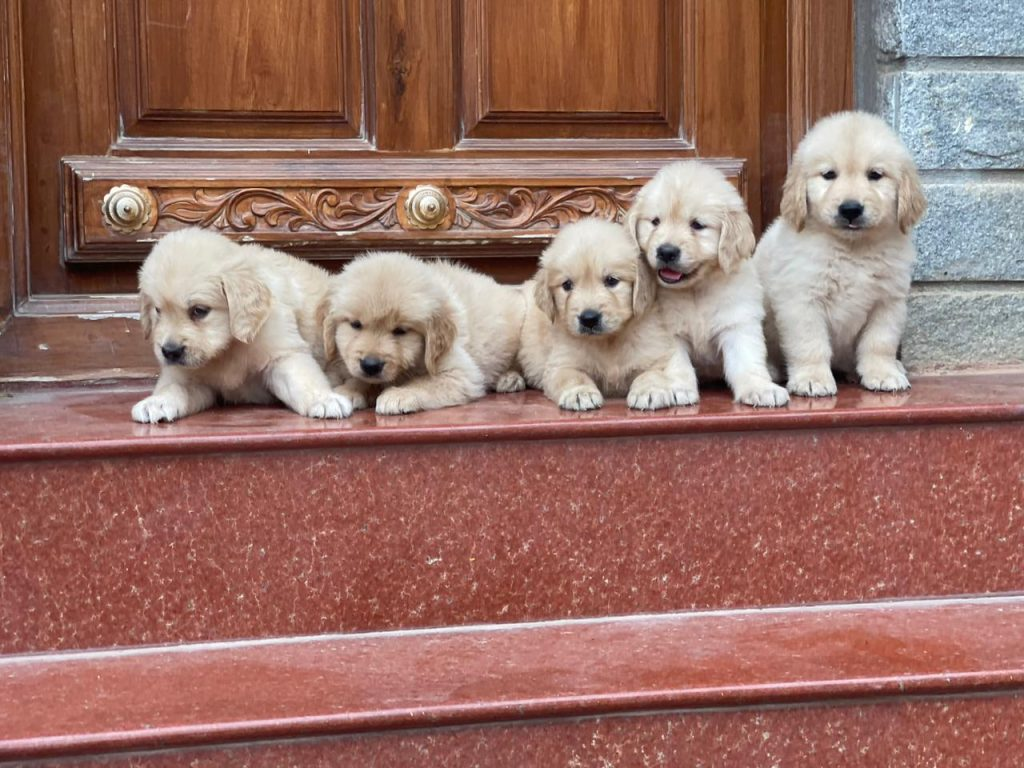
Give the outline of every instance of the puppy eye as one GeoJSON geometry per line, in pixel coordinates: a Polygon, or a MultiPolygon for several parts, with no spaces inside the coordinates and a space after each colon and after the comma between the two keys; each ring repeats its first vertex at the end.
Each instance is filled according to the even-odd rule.
{"type": "Polygon", "coordinates": [[[350,320],[350,325],[353,329],[358,330],[362,329],[362,327],[363,327],[361,322],[357,320],[352,320],[351,322],[350,320]]]}
{"type": "Polygon", "coordinates": [[[881,179],[884,175],[881,171],[875,170],[870,170],[867,174],[867,178],[871,181],[877,181],[881,179]]]}
{"type": "Polygon", "coordinates": [[[617,277],[613,276],[606,276],[603,281],[605,286],[609,288],[613,288],[618,285],[620,281],[617,277]]]}
{"type": "Polygon", "coordinates": [[[161,312],[160,308],[154,308],[155,312],[158,316],[162,313],[161,312]]]}
{"type": "Polygon", "coordinates": [[[209,307],[201,305],[195,305],[190,307],[188,312],[191,320],[197,321],[206,317],[210,311],[209,307]]]}
{"type": "Polygon", "coordinates": [[[700,231],[706,229],[706,225],[698,220],[694,219],[690,223],[691,228],[695,231],[700,231]]]}
{"type": "Polygon", "coordinates": [[[651,225],[655,227],[659,226],[661,222],[660,223],[660,218],[656,217],[650,220],[651,225]]]}
{"type": "Polygon", "coordinates": [[[567,292],[569,292],[573,289],[574,285],[571,280],[565,280],[561,285],[562,289],[567,292]]]}
{"type": "Polygon", "coordinates": [[[821,174],[822,178],[826,180],[833,180],[837,178],[837,173],[833,170],[827,170],[821,174]]]}
{"type": "Polygon", "coordinates": [[[402,336],[406,334],[407,330],[402,327],[395,327],[392,332],[394,336],[402,336]]]}

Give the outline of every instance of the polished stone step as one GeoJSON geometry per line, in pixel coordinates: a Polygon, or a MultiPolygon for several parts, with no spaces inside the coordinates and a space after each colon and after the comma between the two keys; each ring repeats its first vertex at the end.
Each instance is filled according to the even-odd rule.
{"type": "Polygon", "coordinates": [[[547,620],[627,614],[1024,591],[1024,476],[1024,375],[991,374],[919,378],[909,395],[879,395],[846,386],[834,400],[800,401],[776,412],[733,405],[723,391],[710,391],[699,407],[649,414],[628,412],[620,400],[593,414],[562,413],[536,392],[487,398],[469,406],[404,417],[361,415],[340,423],[313,422],[275,408],[222,408],[171,425],[141,426],[127,417],[141,390],[121,386],[20,391],[0,400],[0,654],[547,620]]]}
{"type": "Polygon", "coordinates": [[[0,658],[0,760],[58,759],[60,765],[574,765],[600,765],[599,757],[615,765],[757,765],[753,759],[811,759],[815,765],[921,765],[968,756],[978,765],[1012,765],[1024,706],[1024,597],[1010,596],[673,614],[341,636],[310,637],[0,658]]]}

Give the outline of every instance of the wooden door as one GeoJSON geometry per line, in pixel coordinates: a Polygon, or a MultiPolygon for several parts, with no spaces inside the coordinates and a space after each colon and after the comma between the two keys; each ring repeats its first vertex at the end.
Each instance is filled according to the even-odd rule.
{"type": "Polygon", "coordinates": [[[355,251],[382,246],[462,259],[507,281],[524,278],[557,226],[584,215],[620,216],[638,187],[668,160],[697,156],[716,164],[738,185],[759,227],[774,215],[790,148],[815,116],[850,105],[851,0],[175,0],[5,0],[2,52],[6,78],[1,224],[9,236],[0,246],[0,276],[13,286],[0,302],[6,325],[0,336],[0,378],[152,375],[156,367],[133,319],[136,268],[153,241],[164,233],[193,223],[280,247],[336,268],[355,251]]]}

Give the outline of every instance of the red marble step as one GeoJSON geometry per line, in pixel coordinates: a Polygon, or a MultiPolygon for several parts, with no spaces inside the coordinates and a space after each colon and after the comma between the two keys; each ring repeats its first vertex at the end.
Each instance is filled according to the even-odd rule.
{"type": "Polygon", "coordinates": [[[337,636],[0,658],[0,759],[10,760],[239,742],[568,717],[629,714],[902,696],[954,695],[1020,691],[1024,682],[1024,597],[1013,597],[715,612],[350,636],[337,636]]]}
{"type": "Polygon", "coordinates": [[[917,379],[910,395],[881,396],[846,387],[835,401],[803,401],[776,413],[733,406],[723,392],[710,392],[698,409],[635,415],[616,402],[594,415],[563,414],[535,393],[492,397],[469,407],[385,420],[366,413],[341,424],[321,424],[272,408],[219,409],[169,426],[141,427],[126,417],[138,392],[122,388],[20,392],[0,402],[0,653],[92,648],[775,605],[1024,591],[1024,477],[1024,375],[1004,374],[917,379]]]}
{"type": "Polygon", "coordinates": [[[709,389],[698,406],[639,413],[626,408],[623,400],[612,401],[599,411],[584,413],[563,412],[536,391],[488,397],[470,405],[413,415],[384,417],[363,411],[340,423],[304,419],[279,407],[223,407],[168,425],[139,425],[128,417],[132,404],[151,391],[136,385],[40,389],[10,392],[0,400],[0,461],[199,453],[457,443],[528,439],[532,440],[703,434],[722,432],[992,422],[1024,420],[1024,372],[918,377],[908,393],[874,393],[850,386],[842,388],[837,398],[812,399],[795,398],[787,408],[755,409],[733,403],[725,390],[709,389]]]}

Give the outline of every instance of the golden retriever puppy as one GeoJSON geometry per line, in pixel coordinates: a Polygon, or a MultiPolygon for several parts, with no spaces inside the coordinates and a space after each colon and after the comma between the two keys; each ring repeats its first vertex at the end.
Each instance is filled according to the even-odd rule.
{"type": "Polygon", "coordinates": [[[726,379],[737,401],[752,406],[781,407],[789,401],[786,390],[773,382],[767,367],[763,325],[764,311],[763,293],[757,273],[750,259],[756,243],[743,199],[720,171],[696,161],[684,161],[665,166],[641,189],[627,216],[627,225],[657,280],[657,302],[671,332],[680,340],[687,366],[693,366],[702,378],[726,379]]]}
{"type": "Polygon", "coordinates": [[[628,407],[651,410],[693,403],[696,399],[696,380],[679,353],[679,347],[652,308],[656,288],[651,274],[641,266],[636,246],[622,226],[602,219],[586,219],[563,227],[542,256],[539,271],[527,286],[534,297],[524,327],[520,362],[529,384],[542,390],[563,409],[583,411],[602,407],[605,397],[627,397],[628,407]]]}
{"type": "Polygon", "coordinates": [[[334,277],[320,311],[324,344],[329,366],[337,357],[350,377],[335,389],[350,398],[357,409],[375,406],[378,414],[402,414],[463,404],[483,396],[488,389],[509,392],[525,388],[523,377],[514,368],[526,303],[520,287],[500,285],[492,278],[448,262],[425,262],[399,252],[377,252],[357,258],[339,275],[334,277]]]}
{"type": "Polygon", "coordinates": [[[162,369],[154,393],[132,407],[133,420],[145,423],[170,422],[211,407],[220,398],[228,402],[269,403],[277,399],[302,416],[317,418],[344,418],[352,413],[350,400],[334,392],[314,354],[322,354],[316,317],[317,302],[326,290],[328,275],[326,271],[284,253],[252,245],[240,245],[214,232],[191,228],[168,234],[157,243],[139,271],[140,319],[146,338],[151,340],[162,369]]]}
{"type": "Polygon", "coordinates": [[[837,390],[832,368],[857,374],[862,385],[869,390],[900,391],[911,386],[897,355],[906,318],[906,305],[915,251],[909,232],[925,212],[926,203],[914,163],[894,131],[880,117],[860,112],[845,112],[820,120],[800,143],[785,182],[780,217],[765,234],[754,258],[765,288],[773,325],[787,366],[789,391],[800,396],[832,396],[837,390]]]}

